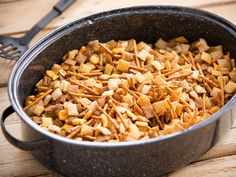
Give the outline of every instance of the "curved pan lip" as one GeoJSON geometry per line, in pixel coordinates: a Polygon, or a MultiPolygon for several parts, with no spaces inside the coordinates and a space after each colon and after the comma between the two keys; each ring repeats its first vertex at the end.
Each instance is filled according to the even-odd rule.
{"type": "Polygon", "coordinates": [[[191,8],[175,6],[135,6],[137,7],[132,7],[113,10],[99,13],[80,19],[70,22],[58,28],[51,32],[36,43],[25,53],[15,65],[12,71],[9,79],[8,88],[8,92],[11,103],[14,109],[20,118],[29,126],[33,129],[42,134],[46,137],[55,140],[59,141],[73,145],[83,146],[93,148],[107,148],[111,147],[114,148],[125,147],[138,146],[153,143],[157,143],[166,140],[174,138],[194,131],[208,125],[213,122],[217,120],[228,111],[236,104],[236,96],[235,94],[228,103],[216,113],[210,116],[205,120],[190,127],[181,131],[159,137],[146,140],[142,140],[127,142],[116,142],[110,143],[104,142],[100,142],[78,141],[60,136],[47,131],[43,129],[32,121],[27,115],[24,111],[22,107],[17,98],[17,89],[19,82],[19,77],[21,76],[22,70],[26,67],[28,63],[32,61],[37,54],[38,54],[45,48],[61,36],[63,36],[80,27],[80,26],[92,24],[94,22],[114,16],[121,16],[127,14],[134,13],[132,14],[143,12],[157,12],[155,13],[167,12],[183,14],[188,14],[192,16],[199,16],[215,22],[222,26],[236,36],[236,26],[230,22],[216,15],[202,10],[191,8]]]}

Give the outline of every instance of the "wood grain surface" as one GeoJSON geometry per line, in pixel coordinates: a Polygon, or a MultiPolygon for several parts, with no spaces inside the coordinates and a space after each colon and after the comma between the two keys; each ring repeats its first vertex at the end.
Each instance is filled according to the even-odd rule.
{"type": "MultiPolygon", "coordinates": [[[[175,5],[199,8],[212,12],[236,24],[236,0],[194,0],[196,1],[185,0],[122,0],[116,1],[110,0],[78,0],[60,16],[55,19],[49,24],[31,41],[30,45],[34,44],[39,39],[54,29],[70,21],[90,15],[99,12],[124,7],[143,5],[175,5]]],[[[236,177],[236,121],[233,123],[231,128],[217,144],[197,161],[170,174],[165,175],[171,177],[200,177],[204,176],[209,177],[236,177]]],[[[16,37],[20,37],[27,31],[50,10],[57,1],[58,0],[0,0],[0,35],[7,35],[16,37]]],[[[57,177],[61,177],[60,175],[50,171],[37,162],[29,153],[19,150],[8,143],[0,130],[0,177],[5,177],[20,176],[24,177],[28,176],[57,177]]],[[[0,58],[0,114],[10,104],[7,92],[7,83],[9,75],[15,62],[0,58]]],[[[12,115],[6,123],[8,130],[18,138],[21,139],[20,126],[20,121],[17,115],[12,115]]],[[[227,116],[236,117],[236,106],[232,110],[227,113],[227,116]]]]}

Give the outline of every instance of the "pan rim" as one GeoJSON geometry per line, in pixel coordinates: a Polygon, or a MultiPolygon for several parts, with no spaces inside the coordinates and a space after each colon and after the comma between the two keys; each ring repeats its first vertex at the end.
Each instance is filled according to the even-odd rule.
{"type": "Polygon", "coordinates": [[[43,129],[32,121],[30,118],[24,111],[18,100],[17,91],[19,83],[19,78],[25,66],[27,68],[27,64],[33,60],[36,55],[34,54],[39,54],[43,50],[42,45],[45,47],[52,43],[61,36],[63,36],[78,28],[82,25],[89,25],[97,21],[102,20],[116,16],[123,15],[127,13],[138,13],[142,12],[146,13],[155,11],[161,13],[162,11],[167,12],[167,11],[172,12],[185,14],[196,15],[212,20],[220,25],[222,25],[230,31],[236,36],[236,29],[235,25],[220,17],[214,14],[199,9],[176,6],[137,6],[135,7],[131,7],[102,12],[83,18],[79,19],[69,22],[54,30],[45,36],[33,45],[17,62],[13,68],[9,79],[8,86],[8,92],[11,104],[21,120],[34,130],[46,137],[51,139],[60,141],[64,143],[89,147],[93,148],[97,147],[106,148],[110,147],[117,148],[115,147],[134,146],[138,146],[163,141],[174,138],[195,131],[212,123],[220,118],[236,104],[236,95],[234,95],[228,103],[222,108],[220,110],[203,121],[192,126],[186,129],[173,133],[159,137],[153,138],[146,140],[142,140],[127,142],[113,142],[115,143],[100,142],[78,141],[57,135],[47,131],[43,129]]]}

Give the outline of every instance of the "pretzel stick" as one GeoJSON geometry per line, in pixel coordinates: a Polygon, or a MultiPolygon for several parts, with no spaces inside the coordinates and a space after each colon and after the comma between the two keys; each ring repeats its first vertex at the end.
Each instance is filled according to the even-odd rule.
{"type": "Polygon", "coordinates": [[[168,78],[166,78],[166,82],[167,81],[180,78],[185,77],[192,75],[192,71],[191,73],[183,74],[178,75],[180,76],[175,76],[168,78]]]}
{"type": "Polygon", "coordinates": [[[202,116],[204,117],[206,113],[206,102],[205,104],[206,100],[206,93],[203,94],[202,105],[202,116]]]}
{"type": "MultiPolygon", "coordinates": [[[[162,74],[170,72],[175,70],[177,69],[162,69],[161,72],[162,74]]],[[[157,72],[155,72],[151,74],[155,75],[159,75],[161,73],[157,72]]]]}
{"type": "Polygon", "coordinates": [[[134,51],[135,61],[138,68],[140,68],[140,65],[137,54],[137,47],[136,42],[134,39],[133,42],[134,51]]]}
{"type": "Polygon", "coordinates": [[[36,104],[41,100],[51,93],[52,91],[52,89],[49,89],[49,90],[39,97],[34,100],[34,101],[30,103],[26,106],[25,105],[24,110],[27,110],[31,107],[36,104]]]}
{"type": "Polygon", "coordinates": [[[194,111],[194,109],[185,101],[181,99],[180,98],[180,102],[182,102],[186,107],[187,105],[187,109],[188,108],[192,111],[194,111]]]}
{"type": "Polygon", "coordinates": [[[181,54],[181,55],[188,64],[192,64],[191,63],[186,56],[182,53],[181,54]]]}
{"type": "MultiPolygon", "coordinates": [[[[132,69],[139,71],[147,72],[147,69],[138,67],[131,65],[130,64],[129,68],[132,69]]],[[[117,61],[113,61],[113,64],[118,64],[118,62],[117,61]]]]}
{"type": "MultiPolygon", "coordinates": [[[[200,74],[199,77],[200,77],[204,80],[203,81],[204,85],[209,93],[211,92],[211,88],[210,87],[206,81],[207,81],[202,70],[200,65],[198,64],[200,63],[196,63],[196,65],[198,69],[200,74]],[[204,77],[202,78],[201,76],[202,76],[204,77]]],[[[210,80],[209,79],[209,81],[210,81],[210,80]]]]}
{"type": "Polygon", "coordinates": [[[117,114],[123,123],[126,129],[127,127],[128,129],[127,121],[126,123],[125,119],[122,114],[118,111],[116,106],[114,106],[116,114],[117,114]]]}
{"type": "Polygon", "coordinates": [[[112,51],[103,44],[101,43],[98,44],[108,53],[108,54],[113,55],[112,51]]]}
{"type": "Polygon", "coordinates": [[[130,64],[129,68],[140,71],[147,72],[147,69],[143,68],[139,68],[135,66],[131,65],[130,64]]]}
{"type": "Polygon", "coordinates": [[[223,108],[224,104],[224,81],[222,76],[221,78],[220,86],[221,92],[221,105],[223,108]]]}
{"type": "Polygon", "coordinates": [[[172,118],[177,118],[178,117],[175,111],[174,110],[174,109],[169,99],[167,99],[167,102],[170,108],[172,116],[174,117],[172,118]]]}
{"type": "Polygon", "coordinates": [[[99,92],[96,91],[82,84],[75,80],[71,79],[70,78],[70,82],[79,86],[85,89],[91,93],[95,95],[100,95],[99,92]]]}
{"type": "Polygon", "coordinates": [[[140,97],[137,95],[131,90],[124,86],[123,88],[122,86],[122,88],[133,96],[137,99],[140,97]]]}
{"type": "Polygon", "coordinates": [[[113,120],[113,119],[107,112],[102,109],[103,108],[98,107],[99,112],[100,111],[107,116],[107,117],[111,122],[112,123],[113,123],[117,130],[119,127],[119,126],[115,120],[113,120]]]}
{"type": "Polygon", "coordinates": [[[191,62],[193,65],[194,70],[196,70],[196,68],[197,70],[196,65],[191,52],[188,52],[191,62]]]}
{"type": "Polygon", "coordinates": [[[68,92],[68,94],[75,96],[83,97],[88,98],[92,98],[96,99],[101,97],[102,96],[91,95],[85,94],[81,94],[72,92],[68,92]]]}
{"type": "Polygon", "coordinates": [[[80,132],[81,128],[81,126],[79,126],[66,137],[68,138],[73,138],[76,134],[80,132]]]}
{"type": "MultiPolygon", "coordinates": [[[[163,124],[160,120],[158,116],[154,110],[154,114],[156,119],[159,126],[162,130],[164,129],[164,125],[163,124]]],[[[154,109],[154,108],[153,107],[153,109],[154,109]]]]}
{"type": "Polygon", "coordinates": [[[99,55],[99,65],[101,65],[102,67],[103,63],[103,54],[101,52],[99,55]]]}
{"type": "Polygon", "coordinates": [[[70,71],[67,71],[67,74],[72,76],[76,76],[81,78],[84,79],[89,79],[89,77],[87,77],[79,73],[75,73],[70,71]]]}
{"type": "Polygon", "coordinates": [[[80,73],[81,75],[86,76],[99,76],[103,74],[102,72],[93,72],[95,73],[92,72],[90,73],[80,73]]]}
{"type": "Polygon", "coordinates": [[[232,71],[232,64],[230,58],[230,53],[228,51],[226,57],[227,58],[229,70],[232,71]]]}
{"type": "Polygon", "coordinates": [[[135,103],[134,106],[134,110],[138,112],[140,115],[144,115],[144,113],[142,109],[135,103]]]}
{"type": "Polygon", "coordinates": [[[215,87],[219,87],[219,85],[212,81],[202,75],[199,75],[200,79],[201,78],[210,84],[211,84],[215,87]]]}
{"type": "Polygon", "coordinates": [[[179,69],[175,69],[172,71],[165,73],[164,76],[168,76],[173,74],[182,70],[182,68],[177,68],[179,69]]]}

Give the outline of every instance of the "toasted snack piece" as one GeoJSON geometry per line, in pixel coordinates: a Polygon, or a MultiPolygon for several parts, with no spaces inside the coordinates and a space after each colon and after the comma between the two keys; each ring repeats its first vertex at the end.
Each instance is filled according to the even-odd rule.
{"type": "Polygon", "coordinates": [[[53,121],[52,118],[48,117],[42,117],[42,126],[44,127],[48,127],[49,125],[53,125],[53,121]]]}
{"type": "Polygon", "coordinates": [[[59,133],[61,130],[61,128],[55,125],[49,125],[48,127],[49,131],[55,132],[59,133]]]}
{"type": "Polygon", "coordinates": [[[113,67],[111,64],[107,63],[105,67],[104,73],[108,75],[110,75],[112,73],[113,67]]]}
{"type": "Polygon", "coordinates": [[[212,60],[211,55],[205,52],[202,52],[201,59],[207,63],[210,64],[212,63],[212,60]]]}
{"type": "Polygon", "coordinates": [[[145,79],[144,75],[139,72],[135,75],[136,80],[140,83],[142,83],[146,80],[145,79]]]}
{"type": "Polygon", "coordinates": [[[93,54],[90,58],[89,61],[93,64],[98,64],[99,62],[99,56],[97,54],[93,54]]]}
{"type": "Polygon", "coordinates": [[[46,73],[46,75],[53,79],[54,80],[56,80],[59,76],[56,74],[51,70],[47,70],[46,73]]]}
{"type": "Polygon", "coordinates": [[[156,102],[152,104],[152,105],[154,109],[157,114],[164,112],[166,110],[165,105],[165,100],[161,100],[161,101],[156,102]]]}
{"type": "Polygon", "coordinates": [[[158,40],[157,41],[155,44],[155,46],[156,48],[164,50],[167,46],[168,43],[162,39],[161,38],[158,40]]]}
{"type": "Polygon", "coordinates": [[[124,72],[128,72],[130,64],[131,63],[124,60],[120,59],[118,62],[117,66],[117,70],[124,72]]]}
{"type": "Polygon", "coordinates": [[[235,92],[236,88],[236,83],[231,81],[229,81],[226,85],[224,89],[225,92],[227,93],[231,93],[235,92]]]}
{"type": "Polygon", "coordinates": [[[70,102],[66,102],[65,101],[64,106],[67,110],[68,114],[68,116],[73,116],[78,115],[78,110],[76,104],[74,104],[70,102]]]}
{"type": "Polygon", "coordinates": [[[145,106],[149,104],[150,103],[150,99],[145,95],[143,94],[138,98],[137,103],[137,104],[141,106],[145,106]]]}
{"type": "Polygon", "coordinates": [[[164,67],[159,61],[155,60],[156,61],[151,62],[151,64],[153,67],[159,71],[163,69],[164,69],[164,67]]]}
{"type": "Polygon", "coordinates": [[[202,86],[198,85],[197,84],[194,88],[194,90],[198,93],[206,93],[206,91],[202,86]]]}
{"type": "Polygon", "coordinates": [[[81,132],[81,136],[87,136],[88,135],[92,136],[93,134],[94,128],[85,124],[83,126],[82,124],[81,132]]]}
{"type": "Polygon", "coordinates": [[[208,47],[206,40],[201,38],[200,37],[199,41],[197,41],[195,45],[199,50],[201,52],[205,51],[209,49],[209,45],[208,47]]]}
{"type": "Polygon", "coordinates": [[[111,131],[108,129],[104,127],[97,127],[97,131],[98,130],[104,135],[111,135],[111,131]]]}
{"type": "Polygon", "coordinates": [[[68,117],[68,113],[67,109],[64,109],[60,111],[59,110],[58,117],[60,120],[66,120],[68,117]]]}
{"type": "Polygon", "coordinates": [[[36,105],[33,110],[33,112],[36,116],[40,116],[43,112],[44,110],[44,106],[40,105],[36,105]]]}

